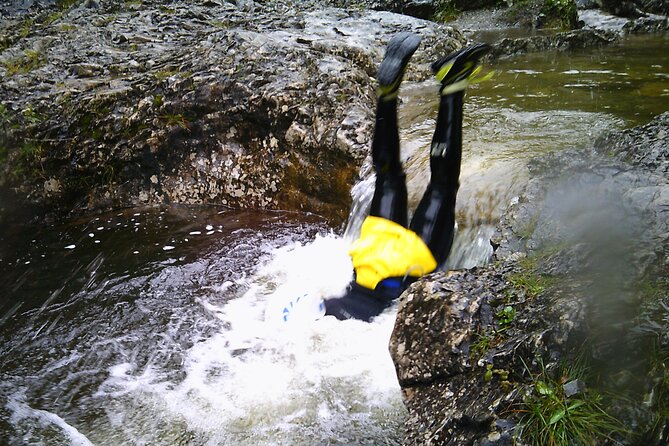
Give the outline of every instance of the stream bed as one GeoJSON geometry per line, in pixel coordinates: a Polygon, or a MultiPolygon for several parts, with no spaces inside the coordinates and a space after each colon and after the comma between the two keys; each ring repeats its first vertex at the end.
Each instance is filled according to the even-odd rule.
{"type": "MultiPolygon", "coordinates": [[[[394,323],[394,308],[369,323],[324,318],[312,324],[284,326],[265,321],[265,309],[276,291],[289,282],[325,296],[339,293],[352,277],[346,248],[358,229],[371,196],[373,182],[369,178],[355,186],[353,210],[346,229],[331,230],[319,216],[282,212],[241,211],[215,207],[176,206],[136,209],[39,226],[14,227],[0,235],[0,444],[63,445],[220,445],[298,445],[401,445],[406,412],[387,347],[394,323]]],[[[610,47],[569,53],[528,54],[495,62],[493,80],[472,86],[467,95],[464,129],[464,156],[458,207],[458,231],[449,267],[458,268],[484,264],[492,253],[488,241],[504,208],[517,196],[527,178],[526,161],[532,156],[549,151],[588,146],[602,132],[641,124],[669,108],[669,36],[636,36],[610,47]]],[[[411,203],[416,204],[429,178],[427,153],[436,114],[436,83],[405,84],[399,116],[411,203]]]]}

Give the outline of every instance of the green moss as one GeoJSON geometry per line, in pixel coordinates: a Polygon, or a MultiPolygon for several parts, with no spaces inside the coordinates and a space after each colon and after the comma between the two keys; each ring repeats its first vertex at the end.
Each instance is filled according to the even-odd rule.
{"type": "Polygon", "coordinates": [[[46,25],[50,25],[59,20],[63,17],[64,13],[63,11],[56,11],[56,12],[49,14],[42,24],[46,25]]]}
{"type": "Polygon", "coordinates": [[[208,23],[212,26],[218,28],[226,29],[230,27],[230,26],[229,22],[225,21],[215,20],[210,20],[208,23]]]}
{"type": "Polygon", "coordinates": [[[58,9],[63,10],[68,9],[73,6],[80,2],[82,0],[59,0],[57,3],[58,9]]]}
{"type": "Polygon", "coordinates": [[[74,25],[70,24],[63,24],[58,27],[58,29],[61,31],[66,32],[70,32],[75,30],[78,28],[74,25]]]}
{"type": "Polygon", "coordinates": [[[156,107],[160,107],[164,104],[163,96],[159,94],[157,95],[155,95],[153,99],[153,105],[156,107]]]}
{"type": "Polygon", "coordinates": [[[43,54],[37,51],[31,50],[25,50],[23,56],[5,61],[3,62],[3,66],[6,68],[8,76],[19,74],[28,73],[44,65],[46,61],[43,54]]]}
{"type": "Polygon", "coordinates": [[[32,32],[34,24],[35,23],[33,19],[25,19],[21,24],[19,28],[19,33],[20,38],[24,38],[26,37],[32,32]]]}
{"type": "Polygon", "coordinates": [[[162,70],[154,73],[153,72],[154,77],[158,80],[164,80],[173,76],[179,73],[178,71],[174,70],[162,70]]]}
{"type": "Polygon", "coordinates": [[[106,17],[101,18],[96,20],[92,22],[93,26],[100,27],[105,27],[115,20],[116,20],[116,16],[115,14],[111,14],[106,17]]]}
{"type": "Polygon", "coordinates": [[[0,146],[0,167],[4,166],[8,157],[8,149],[5,147],[4,146],[0,146]]]}

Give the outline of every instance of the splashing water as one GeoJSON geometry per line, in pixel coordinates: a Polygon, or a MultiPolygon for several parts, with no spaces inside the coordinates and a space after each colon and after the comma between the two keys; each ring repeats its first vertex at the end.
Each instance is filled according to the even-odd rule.
{"type": "MultiPolygon", "coordinates": [[[[21,227],[0,233],[0,336],[0,443],[45,445],[108,445],[131,444],[172,445],[294,445],[401,444],[406,413],[387,346],[394,322],[394,307],[370,323],[323,318],[311,323],[283,324],[278,303],[295,293],[318,296],[339,295],[352,276],[346,247],[357,235],[373,192],[373,176],[367,176],[353,189],[354,205],[344,236],[333,235],[320,218],[296,214],[231,211],[226,209],[178,207],[134,210],[46,227],[21,227]]],[[[468,94],[464,134],[465,149],[458,202],[458,226],[448,269],[485,264],[491,253],[489,238],[502,211],[517,194],[527,177],[525,162],[531,154],[585,145],[602,131],[644,118],[638,113],[652,113],[669,92],[666,56],[643,41],[626,53],[617,47],[614,58],[533,55],[499,62],[499,76],[488,83],[473,86],[468,94]],[[654,51],[654,72],[622,76],[617,60],[645,65],[648,51],[654,51]]],[[[411,208],[415,206],[429,177],[426,155],[436,114],[435,85],[429,82],[404,86],[400,121],[411,208]]]]}
{"type": "Polygon", "coordinates": [[[3,436],[36,444],[116,445],[121,444],[400,444],[403,421],[406,415],[393,366],[387,347],[394,320],[391,310],[371,324],[355,321],[340,322],[330,317],[308,323],[286,324],[274,317],[272,302],[295,290],[321,296],[341,294],[352,276],[346,241],[328,232],[323,222],[314,217],[276,213],[263,214],[201,209],[169,209],[120,214],[106,219],[47,229],[54,237],[31,233],[43,243],[13,260],[3,251],[3,264],[22,265],[24,276],[34,276],[48,270],[61,252],[70,253],[62,263],[74,271],[64,284],[43,274],[45,287],[60,285],[43,303],[30,303],[32,294],[41,294],[24,282],[13,296],[23,301],[3,319],[0,393],[7,402],[0,408],[3,436]],[[74,244],[62,240],[84,233],[74,244]],[[87,236],[94,226],[96,238],[87,236]],[[136,252],[148,257],[138,261],[136,252]]]}

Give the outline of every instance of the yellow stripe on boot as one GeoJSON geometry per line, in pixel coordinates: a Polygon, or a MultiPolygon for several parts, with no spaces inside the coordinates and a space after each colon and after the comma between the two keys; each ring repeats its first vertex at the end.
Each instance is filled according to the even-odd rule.
{"type": "Polygon", "coordinates": [[[428,247],[416,233],[394,222],[380,217],[368,216],[363,223],[360,238],[353,243],[349,251],[356,274],[356,282],[360,285],[369,289],[375,289],[378,283],[386,278],[411,276],[418,277],[436,270],[437,264],[436,260],[428,247]]]}

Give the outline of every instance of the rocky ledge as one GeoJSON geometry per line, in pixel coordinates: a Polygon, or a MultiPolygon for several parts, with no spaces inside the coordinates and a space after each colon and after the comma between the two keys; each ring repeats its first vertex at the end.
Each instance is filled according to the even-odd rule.
{"type": "Polygon", "coordinates": [[[622,444],[665,445],[669,437],[669,385],[669,176],[669,112],[645,126],[602,136],[590,151],[547,156],[532,163],[532,181],[504,219],[496,239],[496,261],[488,267],[449,273],[437,273],[413,285],[402,297],[390,348],[410,414],[406,444],[499,445],[524,444],[547,444],[562,432],[571,435],[564,444],[622,444]]]}
{"type": "Polygon", "coordinates": [[[32,14],[13,13],[3,24],[0,66],[0,201],[4,216],[28,203],[62,211],[85,211],[164,202],[225,204],[234,207],[302,210],[318,213],[340,223],[347,216],[351,187],[368,152],[374,105],[374,76],[388,38],[402,30],[419,31],[424,40],[407,77],[421,80],[429,75],[428,63],[462,45],[465,40],[454,28],[394,13],[320,7],[305,3],[298,9],[289,2],[222,2],[206,0],[196,2],[56,2],[60,7],[30,9],[32,14]]]}

